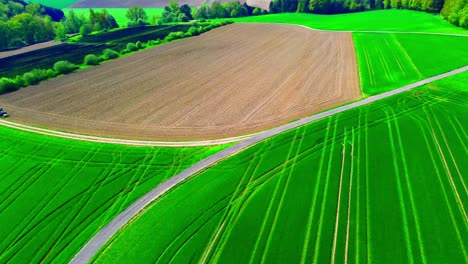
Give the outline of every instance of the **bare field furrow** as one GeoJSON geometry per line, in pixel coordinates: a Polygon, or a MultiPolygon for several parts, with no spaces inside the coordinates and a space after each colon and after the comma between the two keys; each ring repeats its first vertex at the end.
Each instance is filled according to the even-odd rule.
{"type": "Polygon", "coordinates": [[[256,132],[360,98],[359,84],[352,38],[350,33],[318,32],[291,25],[245,24],[234,24],[211,31],[205,34],[148,50],[40,84],[14,93],[0,96],[0,104],[7,109],[14,121],[62,130],[94,135],[130,138],[165,139],[202,139],[227,137],[256,132]]]}

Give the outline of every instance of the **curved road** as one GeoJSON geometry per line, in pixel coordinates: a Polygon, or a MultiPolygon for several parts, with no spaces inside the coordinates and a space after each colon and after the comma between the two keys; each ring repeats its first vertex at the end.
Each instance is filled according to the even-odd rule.
{"type": "Polygon", "coordinates": [[[131,205],[97,233],[78,253],[70,262],[74,264],[83,263],[88,263],[101,247],[121,228],[143,209],[152,202],[169,190],[199,172],[215,164],[224,159],[237,153],[266,139],[287,131],[310,123],[345,111],[378,101],[394,95],[399,94],[429,83],[438,80],[463,72],[468,70],[468,65],[461,68],[414,83],[392,91],[377,95],[346,105],[311,116],[273,129],[262,132],[247,139],[233,146],[215,154],[199,162],[177,175],[162,183],[131,205]]]}

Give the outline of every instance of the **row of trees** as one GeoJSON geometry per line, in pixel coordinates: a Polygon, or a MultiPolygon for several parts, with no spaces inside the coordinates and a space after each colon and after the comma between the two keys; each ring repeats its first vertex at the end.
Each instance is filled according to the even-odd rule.
{"type": "MultiPolygon", "coordinates": [[[[274,13],[289,12],[309,12],[323,14],[332,14],[361,11],[375,9],[382,9],[397,8],[410,9],[428,12],[440,12],[444,4],[444,0],[273,0],[270,4],[270,12],[274,13]]],[[[463,0],[458,0],[461,1],[467,1],[463,0]]]]}
{"type": "Polygon", "coordinates": [[[14,1],[4,0],[0,0],[0,49],[4,49],[27,45],[35,43],[49,40],[54,38],[55,34],[54,32],[55,28],[51,17],[47,15],[44,7],[37,4],[24,5],[14,1]]]}
{"type": "MultiPolygon", "coordinates": [[[[202,5],[195,10],[194,15],[195,19],[201,19],[224,18],[231,18],[247,16],[264,14],[269,13],[265,10],[262,10],[256,6],[255,8],[250,6],[245,3],[241,4],[238,2],[230,2],[222,3],[215,1],[210,5],[206,4],[202,5]]],[[[288,12],[287,10],[283,12],[288,12]]]]}
{"type": "Polygon", "coordinates": [[[459,26],[463,27],[468,29],[468,1],[466,0],[445,0],[445,3],[441,11],[442,16],[448,21],[453,24],[459,26]]]}

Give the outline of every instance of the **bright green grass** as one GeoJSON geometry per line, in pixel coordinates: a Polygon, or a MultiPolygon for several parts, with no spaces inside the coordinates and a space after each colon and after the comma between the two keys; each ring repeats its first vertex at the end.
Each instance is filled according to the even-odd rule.
{"type": "Polygon", "coordinates": [[[354,33],[353,36],[358,62],[362,89],[364,94],[370,95],[384,92],[430,77],[461,67],[468,65],[468,37],[410,34],[389,34],[367,33],[354,33]]]}
{"type": "MultiPolygon", "coordinates": [[[[106,8],[106,9],[116,20],[116,21],[120,27],[126,27],[127,25],[128,20],[125,15],[128,9],[129,8],[106,8]]],[[[161,16],[164,10],[163,8],[146,8],[144,9],[147,15],[149,20],[155,15],[161,16]]],[[[71,9],[67,8],[62,10],[67,14],[69,10],[73,10],[76,14],[83,14],[87,17],[89,17],[89,8],[75,8],[71,9]]],[[[95,11],[100,11],[103,9],[97,8],[96,7],[95,11]]]]}
{"type": "Polygon", "coordinates": [[[73,4],[79,0],[27,0],[24,2],[33,3],[38,3],[47,6],[56,8],[61,9],[65,8],[73,4]]]}
{"type": "Polygon", "coordinates": [[[133,147],[117,145],[89,143],[37,135],[6,128],[0,125],[0,238],[0,263],[67,263],[96,232],[137,199],[165,180],[205,157],[213,154],[224,147],[170,148],[146,147],[133,147]]]}
{"type": "Polygon", "coordinates": [[[468,256],[468,225],[465,212],[468,208],[468,199],[466,185],[468,170],[467,156],[468,106],[468,72],[394,97],[331,117],[277,136],[223,161],[183,184],[157,201],[115,237],[94,260],[99,263],[199,263],[328,263],[332,262],[379,263],[465,263],[468,256]]]}
{"type": "Polygon", "coordinates": [[[282,23],[304,25],[310,27],[319,29],[332,30],[375,31],[395,31],[418,32],[431,32],[461,34],[468,34],[468,30],[463,29],[452,25],[443,19],[441,16],[427,13],[407,10],[383,10],[333,15],[321,15],[301,13],[286,13],[247,17],[232,19],[237,22],[282,23]]]}

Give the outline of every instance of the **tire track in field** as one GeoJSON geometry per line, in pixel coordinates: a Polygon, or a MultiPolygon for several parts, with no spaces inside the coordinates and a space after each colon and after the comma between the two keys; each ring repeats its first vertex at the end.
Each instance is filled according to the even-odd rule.
{"type": "MultiPolygon", "coordinates": [[[[356,223],[355,228],[356,232],[355,247],[355,258],[354,263],[360,263],[360,242],[361,240],[360,235],[360,231],[361,224],[360,226],[361,206],[362,208],[361,201],[361,165],[360,167],[361,161],[361,157],[362,153],[361,149],[362,147],[361,143],[362,133],[366,128],[362,121],[362,110],[360,110],[359,113],[358,126],[359,124],[357,139],[357,149],[356,162],[357,166],[356,179],[356,220],[355,218],[356,223]]],[[[355,147],[353,143],[353,151],[355,147]]],[[[354,143],[354,134],[353,136],[353,141],[354,143]]]]}
{"type": "MultiPolygon", "coordinates": [[[[50,192],[43,198],[39,204],[37,204],[30,214],[34,215],[23,228],[21,234],[15,242],[10,244],[8,248],[13,248],[29,235],[41,224],[43,220],[48,219],[45,217],[38,218],[42,213],[49,210],[49,206],[61,192],[61,191],[68,183],[68,181],[73,179],[78,173],[83,168],[80,166],[84,160],[88,159],[95,155],[95,149],[89,149],[83,157],[81,161],[76,164],[73,169],[69,170],[67,174],[63,176],[62,180],[58,183],[56,185],[52,192],[50,192]],[[70,178],[67,178],[67,175],[74,175],[70,178]]],[[[38,250],[39,251],[43,249],[47,244],[53,240],[56,244],[56,239],[52,239],[47,242],[43,244],[38,250]]],[[[55,235],[55,233],[61,229],[61,226],[59,226],[50,237],[51,238],[55,235]]],[[[50,165],[49,170],[55,167],[55,159],[50,165]]],[[[46,174],[49,171],[44,171],[39,177],[46,174]]],[[[66,223],[68,221],[62,221],[62,224],[66,223]]],[[[67,215],[63,218],[66,219],[67,215]]],[[[38,257],[37,255],[34,257],[38,257]]]]}
{"type": "MultiPolygon", "coordinates": [[[[355,141],[354,128],[352,128],[351,133],[352,137],[350,155],[350,171],[348,197],[348,201],[347,222],[346,233],[345,248],[344,263],[347,264],[348,262],[349,243],[350,231],[350,217],[351,213],[352,197],[353,177],[354,167],[354,157],[355,141]]],[[[359,201],[355,202],[358,203],[359,201]]]]}
{"type": "Polygon", "coordinates": [[[365,113],[364,137],[365,148],[364,150],[365,156],[365,185],[366,215],[365,219],[366,231],[366,257],[367,263],[373,263],[372,256],[372,245],[370,220],[371,218],[369,192],[369,143],[368,145],[369,139],[369,135],[368,131],[369,127],[369,119],[368,112],[365,113]]]}
{"type": "MultiPolygon", "coordinates": [[[[256,252],[260,250],[261,243],[262,239],[265,235],[266,232],[271,233],[271,228],[267,232],[267,223],[269,222],[274,210],[274,207],[278,208],[276,204],[277,199],[276,198],[279,192],[280,192],[280,188],[283,184],[283,179],[287,176],[284,176],[284,168],[281,168],[281,172],[276,173],[277,181],[276,185],[274,189],[267,207],[266,214],[263,220],[260,230],[259,234],[256,239],[254,248],[253,248],[251,256],[250,263],[257,262],[255,263],[264,262],[264,253],[261,257],[260,260],[254,261],[256,258],[256,252]]],[[[285,159],[291,159],[291,153],[295,144],[291,144],[285,159]]],[[[267,242],[263,249],[263,253],[267,250],[266,246],[269,238],[267,234],[266,238],[267,242]]],[[[295,141],[297,135],[295,132],[293,141],[295,141]]],[[[284,188],[283,191],[284,193],[284,188]]]]}
{"type": "Polygon", "coordinates": [[[346,128],[345,128],[343,140],[343,146],[341,150],[342,154],[342,158],[340,174],[337,203],[336,211],[335,224],[333,238],[331,257],[330,263],[335,264],[337,241],[339,225],[340,216],[341,200],[342,190],[343,180],[343,176],[345,167],[346,157],[347,133],[346,128]]]}
{"type": "MultiPolygon", "coordinates": [[[[429,154],[437,176],[438,181],[443,195],[446,206],[449,212],[450,218],[454,228],[460,246],[463,252],[465,258],[468,259],[468,255],[465,248],[461,233],[460,234],[459,226],[456,221],[455,218],[452,206],[453,203],[450,203],[447,192],[444,186],[445,185],[441,177],[440,168],[437,163],[431,148],[428,146],[432,145],[429,139],[428,133],[427,129],[422,128],[422,135],[426,143],[427,151],[429,154]]],[[[428,123],[423,121],[425,120],[421,118],[416,120],[420,125],[422,127],[424,127],[420,124],[426,124],[428,123]]],[[[433,140],[432,142],[434,145],[435,143],[433,140]]]]}
{"type": "Polygon", "coordinates": [[[463,178],[456,161],[455,157],[454,157],[449,143],[448,142],[444,132],[444,130],[440,124],[440,123],[434,112],[431,110],[434,120],[436,124],[439,129],[440,133],[448,151],[454,165],[459,177],[465,192],[465,196],[466,195],[468,194],[468,190],[463,178]]]}
{"type": "MultiPolygon", "coordinates": [[[[280,218],[280,213],[283,207],[284,200],[287,192],[288,192],[288,188],[292,174],[294,167],[292,167],[296,164],[301,146],[302,146],[303,140],[299,140],[299,143],[297,144],[297,134],[301,131],[297,129],[293,140],[296,144],[292,144],[291,151],[294,145],[298,144],[297,145],[295,154],[292,159],[290,167],[288,168],[289,172],[286,177],[286,182],[282,193],[280,199],[272,225],[269,235],[267,236],[267,240],[261,262],[262,264],[266,262],[266,258],[270,249],[270,245],[272,241],[272,237],[275,233],[279,216],[280,218]]],[[[303,127],[302,134],[301,138],[303,138],[306,130],[303,127]]],[[[281,174],[282,176],[286,171],[286,167],[281,174]]]]}
{"type": "MultiPolygon", "coordinates": [[[[322,202],[320,208],[321,208],[318,226],[317,229],[317,235],[315,241],[315,248],[313,254],[314,255],[313,259],[313,263],[318,263],[318,259],[320,251],[320,245],[321,237],[323,230],[323,220],[325,216],[325,213],[327,197],[331,175],[331,170],[333,159],[333,153],[336,141],[335,139],[331,143],[330,150],[326,172],[325,180],[325,184],[323,188],[323,197],[322,202]]],[[[333,130],[333,134],[332,139],[336,138],[337,134],[338,122],[340,116],[339,115],[335,117],[335,124],[333,130]]]]}
{"type": "MultiPolygon", "coordinates": [[[[316,203],[318,195],[318,191],[322,177],[319,177],[322,173],[325,156],[326,155],[327,145],[331,129],[332,118],[329,118],[327,125],[326,132],[324,138],[320,162],[317,174],[317,181],[314,188],[312,201],[311,202],[311,207],[309,210],[306,233],[305,234],[304,245],[302,250],[301,259],[301,264],[307,263],[307,254],[309,246],[309,243],[312,231],[312,225],[314,218],[316,203]]],[[[337,123],[335,122],[334,127],[337,123]]]]}
{"type": "MultiPolygon", "coordinates": [[[[273,172],[271,173],[267,172],[262,175],[255,177],[257,169],[262,163],[266,155],[261,155],[258,159],[254,154],[254,158],[256,161],[256,165],[251,174],[251,176],[248,181],[245,185],[243,192],[238,196],[237,200],[234,200],[235,204],[232,211],[232,217],[228,223],[226,230],[221,239],[220,245],[218,247],[211,260],[214,262],[219,262],[220,255],[225,246],[226,242],[239,218],[243,209],[245,208],[246,204],[253,196],[256,190],[262,187],[266,182],[270,180],[277,175],[277,172],[273,172]],[[259,179],[263,178],[269,174],[272,175],[260,184],[256,184],[259,179]]],[[[261,153],[268,153],[272,148],[273,144],[268,144],[267,148],[261,153]]],[[[281,167],[279,166],[274,169],[281,167]]],[[[285,161],[288,162],[289,160],[285,161]]]]}
{"type": "MultiPolygon", "coordinates": [[[[410,203],[413,214],[415,224],[419,250],[420,250],[422,263],[427,263],[424,245],[424,241],[421,236],[422,234],[418,212],[417,208],[414,201],[413,189],[409,177],[409,171],[404,151],[404,146],[401,139],[400,128],[398,122],[398,117],[393,119],[396,132],[396,136],[400,152],[400,155],[403,166],[403,170],[406,180],[406,186],[408,191],[410,203]]],[[[388,110],[393,112],[393,109],[388,110]]]]}
{"type": "Polygon", "coordinates": [[[393,158],[393,167],[397,184],[396,184],[401,212],[401,218],[403,226],[402,227],[404,235],[404,238],[406,246],[408,261],[410,263],[414,263],[414,257],[412,245],[411,240],[408,220],[409,218],[407,212],[407,207],[404,198],[401,179],[401,175],[398,164],[398,160],[396,154],[397,153],[393,129],[391,125],[392,120],[391,115],[387,109],[383,109],[387,117],[387,125],[391,151],[393,158]]]}
{"type": "Polygon", "coordinates": [[[204,251],[202,258],[199,263],[205,263],[209,260],[211,252],[220,235],[223,230],[226,223],[230,218],[230,210],[232,209],[234,200],[237,195],[236,194],[242,191],[242,182],[243,184],[245,178],[247,177],[251,178],[247,174],[251,169],[254,163],[255,159],[255,157],[259,154],[255,152],[253,161],[251,162],[241,178],[236,188],[235,192],[234,192],[228,205],[222,220],[218,226],[218,229],[213,234],[207,247],[204,251]]]}
{"type": "Polygon", "coordinates": [[[438,140],[428,112],[425,110],[426,117],[431,129],[432,136],[434,141],[435,142],[439,152],[440,158],[441,158],[445,168],[445,170],[450,182],[455,195],[458,201],[458,204],[461,211],[464,217],[465,223],[465,225],[468,221],[468,219],[467,214],[462,201],[459,194],[458,189],[455,184],[449,167],[446,159],[440,144],[438,140]]]}

